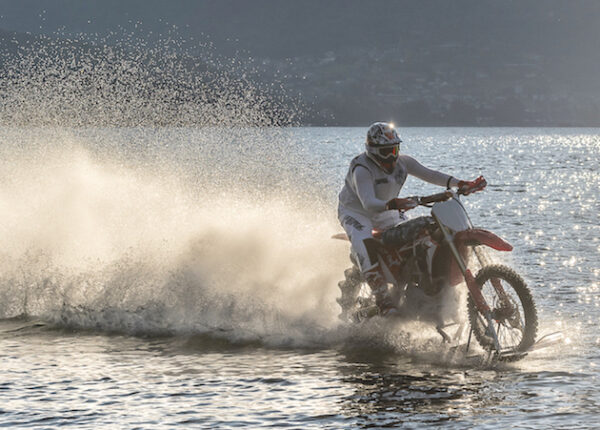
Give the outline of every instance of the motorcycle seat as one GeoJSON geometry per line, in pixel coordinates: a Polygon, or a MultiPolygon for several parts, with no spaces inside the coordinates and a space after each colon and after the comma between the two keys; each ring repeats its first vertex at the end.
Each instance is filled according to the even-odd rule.
{"type": "Polygon", "coordinates": [[[404,245],[413,241],[426,229],[436,224],[432,217],[428,216],[424,216],[416,218],[401,223],[396,226],[382,232],[381,232],[377,238],[380,238],[384,245],[388,246],[397,247],[404,245]]]}

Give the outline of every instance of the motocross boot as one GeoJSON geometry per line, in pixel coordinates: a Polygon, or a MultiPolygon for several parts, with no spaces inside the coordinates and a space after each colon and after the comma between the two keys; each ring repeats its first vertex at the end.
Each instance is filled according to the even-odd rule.
{"type": "Polygon", "coordinates": [[[376,267],[369,270],[364,273],[364,277],[375,297],[376,304],[380,311],[380,314],[384,316],[395,312],[396,310],[394,306],[392,298],[389,291],[388,286],[380,269],[380,267],[376,267]]]}
{"type": "Polygon", "coordinates": [[[383,258],[386,265],[390,271],[392,275],[396,280],[400,280],[401,278],[404,267],[404,261],[397,254],[389,250],[385,250],[387,251],[381,253],[382,258],[383,258]]]}

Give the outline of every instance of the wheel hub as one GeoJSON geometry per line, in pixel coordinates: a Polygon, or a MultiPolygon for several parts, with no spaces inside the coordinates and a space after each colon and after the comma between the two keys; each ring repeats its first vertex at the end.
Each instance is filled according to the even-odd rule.
{"type": "Polygon", "coordinates": [[[500,306],[496,308],[492,311],[493,319],[500,323],[507,322],[511,327],[521,329],[520,314],[518,308],[509,303],[505,301],[500,306]]]}

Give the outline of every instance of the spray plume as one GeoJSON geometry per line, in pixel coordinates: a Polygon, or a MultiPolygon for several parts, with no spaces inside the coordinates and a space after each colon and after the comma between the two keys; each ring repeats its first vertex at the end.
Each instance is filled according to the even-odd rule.
{"type": "Polygon", "coordinates": [[[0,211],[2,246],[0,253],[0,318],[24,315],[70,326],[146,334],[167,332],[186,333],[225,331],[232,337],[303,336],[310,328],[334,325],[336,282],[348,256],[344,247],[328,238],[338,228],[330,205],[314,192],[318,186],[300,186],[297,179],[311,168],[302,164],[302,148],[295,146],[289,132],[279,126],[293,124],[299,109],[279,88],[252,80],[257,72],[251,62],[215,58],[209,46],[180,40],[170,33],[150,44],[137,36],[124,33],[103,38],[85,36],[31,37],[16,41],[14,49],[4,49],[1,84],[0,131],[0,211]],[[295,165],[283,162],[295,156],[295,165]]]}

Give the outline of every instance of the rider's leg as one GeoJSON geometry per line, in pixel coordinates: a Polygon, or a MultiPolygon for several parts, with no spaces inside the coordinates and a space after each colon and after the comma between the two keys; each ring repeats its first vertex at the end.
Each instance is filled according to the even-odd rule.
{"type": "Polygon", "coordinates": [[[371,231],[373,226],[370,220],[363,215],[348,211],[342,211],[339,216],[340,221],[350,240],[352,246],[351,249],[354,259],[362,273],[376,263],[378,259],[373,259],[369,254],[365,245],[365,241],[373,240],[371,231]]]}
{"type": "Polygon", "coordinates": [[[365,279],[372,291],[375,297],[376,303],[382,313],[387,313],[390,309],[395,308],[389,291],[388,284],[385,279],[379,264],[377,265],[363,273],[365,279]]]}
{"type": "Polygon", "coordinates": [[[377,305],[383,313],[393,307],[393,303],[379,261],[379,251],[380,245],[372,236],[372,222],[367,218],[358,214],[350,213],[344,213],[339,215],[343,226],[350,239],[352,246],[352,252],[358,265],[363,277],[371,289],[375,297],[377,305]]]}
{"type": "Polygon", "coordinates": [[[376,304],[382,313],[393,307],[393,303],[381,264],[379,260],[383,253],[383,249],[379,242],[371,237],[363,240],[362,247],[357,245],[357,249],[366,251],[366,257],[362,260],[369,263],[369,265],[364,264],[361,268],[362,275],[371,289],[376,300],[376,304]]]}

